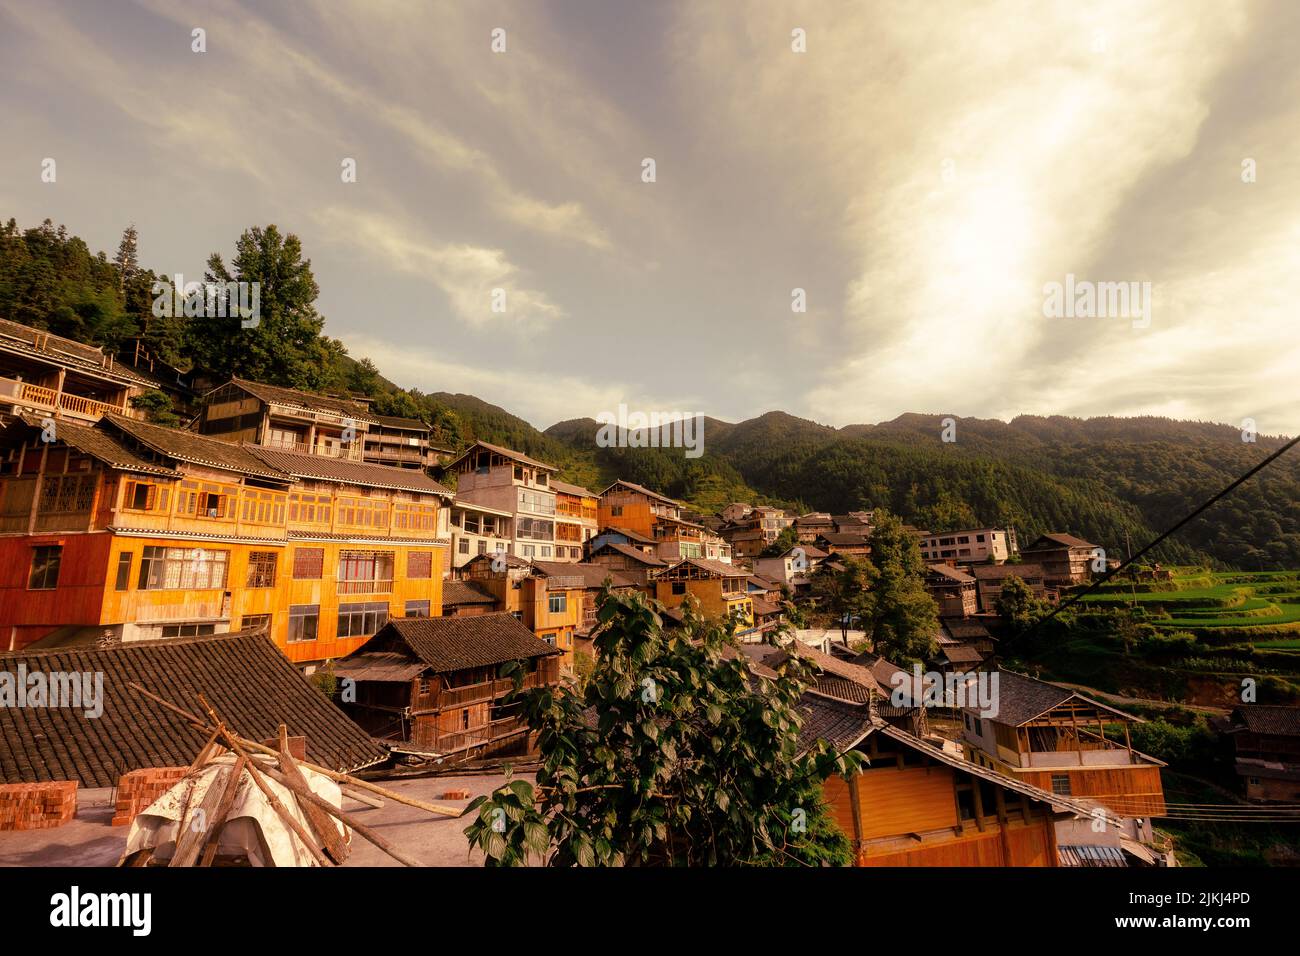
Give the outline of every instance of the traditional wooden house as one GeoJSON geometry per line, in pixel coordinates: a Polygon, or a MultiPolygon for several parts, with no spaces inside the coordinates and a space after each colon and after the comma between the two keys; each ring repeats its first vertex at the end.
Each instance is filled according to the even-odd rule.
{"type": "Polygon", "coordinates": [[[474,616],[502,610],[496,597],[465,581],[447,580],[443,582],[442,607],[442,614],[447,617],[466,616],[474,616]]]}
{"type": "Polygon", "coordinates": [[[1234,767],[1248,799],[1263,802],[1300,802],[1300,707],[1290,706],[1250,704],[1236,707],[1227,718],[1216,722],[1217,728],[1230,743],[1233,749],[1234,767]]]}
{"type": "Polygon", "coordinates": [[[795,518],[794,523],[800,544],[812,545],[821,534],[833,532],[836,530],[830,514],[813,512],[795,518]]]}
{"type": "Polygon", "coordinates": [[[446,756],[482,755],[525,752],[528,748],[528,728],[518,707],[504,702],[514,683],[500,676],[502,664],[521,660],[526,667],[523,688],[554,685],[558,680],[560,650],[537,638],[509,612],[470,617],[392,620],[352,655],[334,665],[336,678],[354,682],[355,702],[344,702],[344,709],[375,738],[396,744],[393,749],[446,756]]]}
{"type": "Polygon", "coordinates": [[[1051,533],[1042,535],[1020,553],[1026,564],[1039,564],[1042,568],[1045,585],[1066,587],[1086,583],[1092,576],[1091,568],[1097,546],[1083,539],[1065,533],[1051,533]]]}
{"type": "Polygon", "coordinates": [[[1134,822],[1130,835],[1140,839],[1151,839],[1150,817],[1166,813],[1160,772],[1163,762],[1133,749],[1128,728],[1141,719],[1074,691],[1006,670],[1000,670],[991,713],[972,706],[963,708],[963,745],[968,758],[986,767],[1062,796],[1085,797],[1134,822]]]}
{"type": "Polygon", "coordinates": [[[1011,577],[1018,578],[1027,585],[1036,599],[1052,602],[1056,601],[1057,591],[1046,587],[1043,568],[1040,564],[1019,564],[989,565],[974,565],[967,568],[966,572],[976,579],[978,604],[980,611],[986,614],[995,613],[997,601],[1006,580],[1011,577]]]}
{"type": "Polygon", "coordinates": [[[478,556],[461,569],[461,578],[494,598],[498,608],[516,617],[537,637],[562,651],[561,668],[566,674],[572,671],[576,635],[583,622],[583,596],[587,581],[582,571],[573,572],[571,565],[554,562],[533,563],[513,556],[478,556]]]}
{"type": "MultiPolygon", "coordinates": [[[[801,700],[800,743],[807,747],[820,738],[841,753],[856,749],[870,761],[861,772],[847,779],[834,775],[824,783],[825,798],[837,823],[850,840],[857,866],[1070,866],[1080,855],[1062,852],[1057,827],[1080,819],[1097,820],[1094,806],[999,774],[918,737],[874,715],[871,703],[850,703],[810,691],[801,700]]],[[[1092,838],[1095,843],[1111,845],[1119,856],[1118,821],[1103,812],[1100,818],[1102,832],[1092,838]]]]}
{"type": "Polygon", "coordinates": [[[815,541],[816,547],[831,555],[864,557],[870,554],[871,549],[869,539],[866,535],[858,533],[825,532],[818,535],[815,541]]]}
{"type": "Polygon", "coordinates": [[[990,562],[1001,565],[1017,552],[1014,529],[977,528],[973,529],[927,534],[921,538],[920,545],[923,559],[929,562],[943,562],[962,565],[976,564],[990,562]]]}
{"type": "Polygon", "coordinates": [[[599,527],[625,529],[655,542],[657,556],[668,564],[687,558],[700,558],[728,563],[732,560],[731,545],[701,524],[687,520],[683,504],[635,483],[619,480],[600,493],[599,512],[599,527]]]}
{"type": "Polygon", "coordinates": [[[593,547],[589,556],[589,563],[600,565],[614,571],[618,571],[640,584],[648,587],[651,576],[667,567],[667,563],[652,552],[633,544],[627,544],[612,540],[608,540],[597,547],[593,547]]]}
{"type": "Polygon", "coordinates": [[[737,635],[743,638],[754,631],[753,600],[748,592],[746,571],[733,565],[702,559],[686,559],[655,573],[650,582],[654,589],[654,597],[667,608],[679,607],[691,596],[699,602],[702,616],[737,620],[737,635]]]}
{"type": "Polygon", "coordinates": [[[964,617],[975,614],[978,609],[976,579],[950,565],[944,564],[930,564],[924,585],[938,606],[941,615],[964,617]]]}
{"type": "Polygon", "coordinates": [[[515,555],[526,560],[538,559],[549,560],[555,556],[556,536],[557,495],[551,483],[557,468],[522,453],[479,440],[475,442],[445,467],[445,471],[457,475],[457,501],[481,505],[511,515],[515,555]]]}
{"type": "Polygon", "coordinates": [[[552,478],[551,485],[556,494],[555,533],[555,560],[577,562],[583,559],[586,546],[598,529],[598,496],[585,488],[552,478]]]}
{"type": "Polygon", "coordinates": [[[599,565],[587,563],[564,564],[557,562],[534,562],[534,568],[553,582],[578,577],[582,579],[583,587],[580,595],[574,594],[574,600],[580,602],[579,622],[574,634],[574,650],[592,654],[591,637],[597,623],[597,613],[602,590],[607,586],[613,591],[627,593],[634,591],[646,591],[646,587],[622,572],[599,565]]]}

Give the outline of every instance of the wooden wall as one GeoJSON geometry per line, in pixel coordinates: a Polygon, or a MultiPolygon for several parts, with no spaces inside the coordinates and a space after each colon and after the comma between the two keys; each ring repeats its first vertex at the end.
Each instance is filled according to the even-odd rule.
{"type": "Polygon", "coordinates": [[[1152,765],[1141,765],[1128,767],[1096,769],[1084,769],[1067,767],[1016,774],[1018,779],[1052,793],[1052,776],[1066,773],[1070,776],[1071,796],[1095,799],[1122,816],[1159,816],[1166,812],[1159,767],[1152,765]]]}

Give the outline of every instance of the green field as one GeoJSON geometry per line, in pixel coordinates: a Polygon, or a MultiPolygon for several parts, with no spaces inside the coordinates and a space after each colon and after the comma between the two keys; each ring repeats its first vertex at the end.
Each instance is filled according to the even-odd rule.
{"type": "Polygon", "coordinates": [[[1084,598],[1082,603],[1095,605],[1134,604],[1145,612],[1149,623],[1163,630],[1188,631],[1208,638],[1229,631],[1235,637],[1278,650],[1300,649],[1300,642],[1290,635],[1300,636],[1300,571],[1241,572],[1211,572],[1197,568],[1175,569],[1172,581],[1139,584],[1136,589],[1127,581],[1112,582],[1084,598]]]}

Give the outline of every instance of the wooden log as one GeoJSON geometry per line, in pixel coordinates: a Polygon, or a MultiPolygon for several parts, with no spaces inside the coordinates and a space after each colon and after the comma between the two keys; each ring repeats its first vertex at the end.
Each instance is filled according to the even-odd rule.
{"type": "MultiPolygon", "coordinates": [[[[340,783],[346,783],[350,786],[373,793],[396,802],[447,817],[460,817],[464,811],[455,808],[433,804],[387,789],[358,778],[306,761],[301,761],[300,766],[322,774],[340,783]]],[[[188,720],[197,727],[206,730],[209,724],[194,715],[150,692],[136,682],[128,682],[129,687],[176,714],[188,720]]],[[[279,756],[276,751],[259,743],[232,735],[231,740],[237,740],[246,750],[273,756],[279,756]]]]}
{"type": "Polygon", "coordinates": [[[372,829],[323,799],[304,785],[299,790],[300,784],[285,777],[274,769],[267,769],[267,775],[303,799],[313,803],[330,815],[336,818],[383,851],[408,867],[423,867],[424,864],[404,854],[372,829]]]}
{"type": "Polygon", "coordinates": [[[243,758],[236,758],[232,773],[228,779],[212,825],[210,828],[203,846],[199,866],[210,867],[218,849],[220,834],[224,827],[239,788],[246,762],[243,758]]]}
{"type": "Polygon", "coordinates": [[[187,819],[182,815],[172,857],[168,864],[169,867],[181,867],[192,866],[197,859],[210,830],[211,822],[214,818],[224,796],[223,789],[213,786],[208,789],[195,813],[199,815],[203,826],[196,830],[194,826],[194,813],[187,819]]]}
{"type": "MultiPolygon", "coordinates": [[[[309,828],[318,839],[327,855],[337,864],[343,863],[348,856],[349,848],[343,836],[328,815],[312,802],[303,800],[295,790],[295,798],[307,821],[309,828]]],[[[299,784],[304,788],[310,789],[309,784],[296,764],[289,750],[289,742],[285,723],[279,725],[280,753],[278,759],[279,769],[283,776],[299,784]]]]}
{"type": "Polygon", "coordinates": [[[381,808],[385,805],[385,801],[355,789],[345,786],[341,786],[341,790],[344,796],[355,801],[359,802],[376,809],[381,808]]]}

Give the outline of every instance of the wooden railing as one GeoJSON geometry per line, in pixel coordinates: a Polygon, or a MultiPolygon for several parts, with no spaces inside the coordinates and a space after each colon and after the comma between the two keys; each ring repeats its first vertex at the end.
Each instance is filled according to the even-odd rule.
{"type": "Polygon", "coordinates": [[[60,394],[56,390],[28,383],[11,380],[0,380],[4,395],[11,398],[18,403],[52,410],[56,409],[86,418],[97,419],[106,413],[125,415],[132,415],[131,411],[120,406],[64,392],[60,394]]]}
{"type": "MultiPolygon", "coordinates": [[[[437,704],[440,709],[462,706],[471,703],[494,699],[507,693],[513,686],[512,679],[498,679],[464,686],[442,689],[438,695],[437,704]]],[[[539,674],[536,672],[525,675],[522,686],[527,689],[539,686],[539,674]]]]}
{"type": "Polygon", "coordinates": [[[459,732],[445,733],[439,735],[435,747],[440,753],[450,753],[485,744],[518,733],[527,732],[528,725],[521,717],[512,716],[493,721],[479,727],[459,732]]]}
{"type": "Polygon", "coordinates": [[[337,583],[337,594],[390,594],[393,590],[393,579],[377,580],[346,580],[340,579],[337,583]]]}

